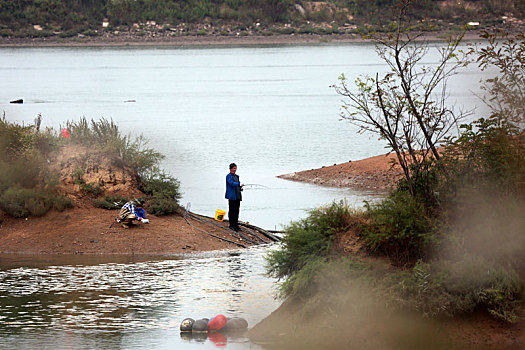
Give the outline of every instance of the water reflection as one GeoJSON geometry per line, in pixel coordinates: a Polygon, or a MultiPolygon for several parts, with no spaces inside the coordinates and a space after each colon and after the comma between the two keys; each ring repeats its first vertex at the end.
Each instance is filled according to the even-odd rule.
{"type": "MultiPolygon", "coordinates": [[[[222,313],[230,317],[245,317],[251,326],[267,316],[278,305],[272,297],[274,281],[264,275],[264,253],[272,247],[258,247],[244,251],[206,253],[183,257],[157,258],[139,258],[135,261],[125,261],[118,257],[114,261],[92,262],[85,265],[76,260],[64,265],[55,265],[52,260],[16,267],[11,259],[0,257],[0,343],[10,347],[26,344],[28,348],[90,347],[91,342],[96,342],[96,348],[117,346],[127,348],[157,348],[186,342],[178,333],[179,322],[186,317],[198,318],[209,317],[222,313]]],[[[219,334],[203,340],[211,348],[221,341],[219,334]]],[[[244,337],[228,341],[239,346],[248,342],[244,337]]]]}

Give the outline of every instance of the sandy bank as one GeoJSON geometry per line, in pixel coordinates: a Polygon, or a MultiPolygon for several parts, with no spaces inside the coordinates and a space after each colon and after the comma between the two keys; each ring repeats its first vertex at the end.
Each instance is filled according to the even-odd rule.
{"type": "Polygon", "coordinates": [[[389,154],[372,157],[361,160],[328,166],[316,169],[306,170],[278,176],[280,178],[288,180],[303,182],[326,186],[339,187],[349,187],[359,189],[385,191],[393,188],[398,180],[402,177],[402,171],[397,162],[393,163],[396,159],[395,154],[389,154]]]}
{"type": "MultiPolygon", "coordinates": [[[[238,243],[247,246],[252,244],[231,235],[225,230],[191,220],[189,225],[183,217],[174,215],[161,217],[149,216],[150,224],[140,224],[132,228],[126,229],[115,223],[113,227],[109,228],[118,211],[112,211],[94,208],[75,208],[61,212],[52,212],[42,217],[30,217],[26,219],[6,219],[0,226],[0,253],[37,254],[149,254],[153,255],[215,250],[231,248],[239,248],[238,243]],[[238,244],[231,243],[206,234],[209,233],[230,240],[238,244]]],[[[247,229],[243,229],[246,236],[250,234],[247,229]]],[[[226,228],[228,224],[224,222],[220,224],[226,228]]]]}

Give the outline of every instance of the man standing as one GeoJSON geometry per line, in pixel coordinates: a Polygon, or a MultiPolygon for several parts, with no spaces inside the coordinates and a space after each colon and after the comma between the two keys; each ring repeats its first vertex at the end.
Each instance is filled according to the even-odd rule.
{"type": "Polygon", "coordinates": [[[240,207],[240,202],[242,198],[241,192],[243,189],[244,184],[240,183],[239,177],[236,173],[237,167],[235,163],[231,163],[229,166],[230,171],[226,177],[226,191],[225,198],[228,199],[229,209],[228,213],[229,223],[229,228],[235,231],[239,231],[238,219],[240,207]]]}

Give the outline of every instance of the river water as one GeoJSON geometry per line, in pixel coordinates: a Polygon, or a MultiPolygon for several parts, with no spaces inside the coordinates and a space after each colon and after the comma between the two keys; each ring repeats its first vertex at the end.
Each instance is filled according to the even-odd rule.
{"type": "MultiPolygon", "coordinates": [[[[199,338],[183,337],[179,334],[179,324],[185,317],[200,318],[210,318],[219,313],[232,317],[243,317],[253,326],[277,307],[277,301],[271,296],[275,294],[274,281],[265,275],[263,258],[270,247],[259,247],[241,251],[211,252],[181,257],[138,257],[20,256],[0,255],[0,349],[169,349],[215,348],[215,343],[204,336],[199,338]]],[[[263,349],[249,342],[244,336],[228,337],[228,349],[263,349]]]]}
{"type": "MultiPolygon", "coordinates": [[[[343,72],[351,82],[360,74],[374,75],[386,69],[375,54],[373,45],[356,43],[340,45],[291,45],[252,47],[150,48],[0,48],[0,75],[3,79],[0,94],[0,110],[5,111],[7,120],[32,123],[36,113],[43,112],[43,125],[57,128],[67,120],[75,120],[83,116],[96,119],[101,117],[112,118],[125,133],[143,134],[151,140],[150,144],[167,156],[162,166],[181,180],[183,194],[182,205],[190,201],[195,212],[214,217],[215,209],[226,209],[227,203],[224,198],[225,180],[229,163],[236,162],[242,183],[264,185],[247,188],[242,202],[240,219],[267,228],[277,228],[305,215],[305,210],[346,197],[351,205],[361,206],[363,199],[373,199],[374,194],[342,189],[325,188],[276,179],[277,175],[355,160],[386,153],[383,143],[374,136],[357,134],[355,127],[339,118],[341,99],[330,87],[343,72]],[[12,105],[8,101],[23,97],[24,105],[12,105]]],[[[450,82],[450,102],[466,108],[478,107],[478,115],[483,115],[483,104],[478,100],[480,73],[474,66],[470,66],[450,82]]],[[[430,50],[426,64],[437,61],[437,50],[430,50]]]]}
{"type": "MultiPolygon", "coordinates": [[[[125,133],[143,134],[150,139],[150,145],[167,155],[162,166],[181,180],[184,205],[190,201],[193,212],[213,216],[216,209],[226,209],[224,182],[229,163],[236,162],[241,181],[251,185],[244,192],[240,219],[267,228],[279,228],[306,215],[304,210],[345,198],[353,207],[382,195],[377,193],[314,186],[277,179],[276,175],[354,160],[385,153],[384,145],[374,136],[357,134],[355,127],[339,119],[341,99],[330,87],[343,72],[351,81],[361,74],[373,74],[386,71],[370,44],[323,44],[237,47],[53,48],[0,48],[0,106],[8,120],[31,124],[37,112],[43,113],[43,125],[58,128],[68,120],[75,120],[82,116],[89,118],[111,117],[125,133]],[[24,98],[24,104],[14,105],[8,101],[24,98]]],[[[217,313],[246,317],[252,326],[278,306],[273,298],[275,281],[264,275],[264,256],[269,247],[261,247],[245,251],[206,253],[188,257],[127,258],[49,257],[0,256],[0,348],[121,348],[126,349],[157,348],[215,348],[210,339],[183,339],[178,332],[178,324],[185,317],[210,317],[217,313]]],[[[479,81],[484,76],[471,65],[450,82],[450,102],[467,109],[477,108],[476,116],[486,116],[487,112],[476,96],[480,94],[479,81]]],[[[228,348],[261,348],[241,337],[228,339],[228,348]]],[[[437,50],[431,50],[425,64],[437,61],[437,50]]]]}

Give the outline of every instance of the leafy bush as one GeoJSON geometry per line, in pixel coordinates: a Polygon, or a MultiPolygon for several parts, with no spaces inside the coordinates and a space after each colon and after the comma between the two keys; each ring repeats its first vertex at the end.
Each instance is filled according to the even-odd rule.
{"type": "Polygon", "coordinates": [[[147,174],[141,177],[141,190],[152,197],[147,203],[147,209],[151,214],[158,215],[167,215],[176,213],[179,208],[178,201],[181,197],[180,187],[180,183],[177,179],[166,173],[156,168],[147,174]]]}
{"type": "Polygon", "coordinates": [[[368,248],[375,252],[388,255],[397,263],[406,263],[423,256],[428,245],[434,240],[434,236],[432,232],[433,226],[433,220],[429,215],[424,205],[412,197],[409,192],[400,190],[392,193],[387,198],[376,204],[366,203],[367,216],[371,222],[362,226],[361,234],[368,248]]]}
{"type": "Polygon", "coordinates": [[[272,276],[281,279],[294,274],[301,270],[309,261],[328,255],[331,242],[329,238],[323,233],[309,226],[306,219],[297,222],[293,222],[286,228],[286,234],[282,240],[280,249],[270,253],[268,257],[268,273],[272,276]]]}
{"type": "Polygon", "coordinates": [[[45,214],[52,208],[61,211],[72,206],[72,202],[69,198],[58,196],[51,192],[43,190],[12,187],[5,191],[0,198],[0,208],[10,215],[17,218],[26,217],[30,215],[41,216],[45,214]]]}
{"type": "Polygon", "coordinates": [[[68,208],[73,208],[73,203],[71,199],[67,197],[63,196],[56,196],[54,199],[53,204],[54,208],[58,211],[61,212],[68,208]]]}
{"type": "Polygon", "coordinates": [[[412,269],[406,270],[392,269],[385,265],[377,262],[356,261],[350,258],[331,259],[324,257],[313,257],[296,273],[282,283],[280,291],[280,297],[293,296],[306,297],[305,305],[320,299],[325,302],[340,306],[356,301],[348,298],[346,294],[352,295],[352,290],[363,287],[366,295],[372,297],[372,302],[382,304],[392,311],[399,309],[416,312],[427,318],[450,317],[471,313],[475,310],[485,310],[496,318],[509,323],[518,322],[521,304],[520,296],[523,292],[523,286],[517,274],[511,269],[505,268],[482,258],[467,256],[458,261],[435,261],[428,263],[418,261],[412,269]]]}
{"type": "Polygon", "coordinates": [[[141,177],[141,188],[144,193],[151,195],[158,198],[169,198],[177,200],[181,199],[180,184],[179,180],[164,172],[156,169],[141,177]]]}
{"type": "Polygon", "coordinates": [[[77,143],[90,147],[96,147],[111,154],[119,156],[136,170],[139,175],[150,170],[157,165],[160,160],[164,158],[163,155],[151,148],[147,147],[147,140],[142,135],[134,138],[129,135],[125,136],[121,134],[118,127],[112,120],[108,120],[104,118],[98,121],[92,120],[89,123],[86,118],[82,118],[77,122],[67,121],[67,126],[71,135],[71,141],[77,143]]]}
{"type": "Polygon", "coordinates": [[[329,206],[325,206],[309,211],[309,216],[305,223],[308,227],[323,233],[326,235],[331,235],[337,231],[341,231],[352,226],[355,222],[355,218],[348,205],[344,199],[338,202],[332,202],[329,206]]]}
{"type": "Polygon", "coordinates": [[[286,229],[286,233],[279,249],[270,253],[267,258],[267,272],[272,276],[284,281],[281,286],[281,295],[295,294],[302,290],[305,283],[322,261],[330,255],[330,248],[335,233],[357,225],[361,220],[361,214],[352,212],[345,201],[335,202],[328,206],[309,211],[308,217],[299,221],[291,223],[286,229]]]}
{"type": "Polygon", "coordinates": [[[104,208],[102,209],[112,210],[119,209],[129,201],[129,198],[120,196],[105,196],[104,198],[100,199],[95,199],[93,202],[94,206],[98,208],[104,208]]]}
{"type": "Polygon", "coordinates": [[[87,193],[97,196],[101,194],[103,192],[101,188],[97,184],[91,183],[87,183],[84,181],[76,183],[79,184],[80,188],[87,193]]]}
{"type": "Polygon", "coordinates": [[[440,191],[450,196],[455,194],[455,189],[467,187],[472,188],[490,188],[502,194],[525,194],[525,135],[511,123],[497,115],[495,115],[488,119],[481,119],[461,126],[463,132],[458,138],[448,143],[443,159],[444,165],[449,172],[448,176],[444,178],[443,187],[440,191]]]}
{"type": "Polygon", "coordinates": [[[37,132],[33,126],[23,126],[9,122],[3,117],[0,121],[0,151],[2,158],[0,161],[0,193],[10,187],[15,185],[25,187],[44,186],[49,180],[52,175],[47,172],[46,160],[52,157],[56,152],[58,145],[58,141],[55,135],[49,130],[42,132],[37,132]]]}
{"type": "Polygon", "coordinates": [[[392,273],[385,280],[386,294],[395,299],[397,304],[405,308],[417,311],[428,317],[447,316],[469,313],[479,308],[484,308],[495,317],[510,323],[515,322],[519,319],[520,297],[522,290],[522,284],[516,273],[511,269],[500,267],[480,258],[468,257],[457,262],[441,261],[429,263],[418,262],[412,270],[392,273]]]}
{"type": "Polygon", "coordinates": [[[7,121],[4,116],[0,121],[0,151],[3,155],[0,166],[0,207],[7,213],[15,217],[24,217],[29,215],[40,216],[45,214],[52,208],[59,210],[72,206],[71,200],[56,195],[53,190],[55,176],[47,169],[47,161],[57,150],[58,140],[51,130],[46,130],[42,132],[37,131],[34,126],[21,126],[7,121]],[[41,188],[49,188],[45,190],[41,188]]]}
{"type": "Polygon", "coordinates": [[[172,214],[179,213],[180,207],[177,201],[173,199],[169,198],[154,198],[147,202],[146,207],[149,213],[157,216],[168,215],[172,214]]]}
{"type": "Polygon", "coordinates": [[[315,283],[316,279],[326,267],[328,263],[328,259],[321,257],[312,257],[307,260],[305,264],[298,272],[291,275],[281,284],[279,292],[279,297],[298,296],[303,296],[301,297],[312,295],[316,290],[317,285],[315,283]]]}

